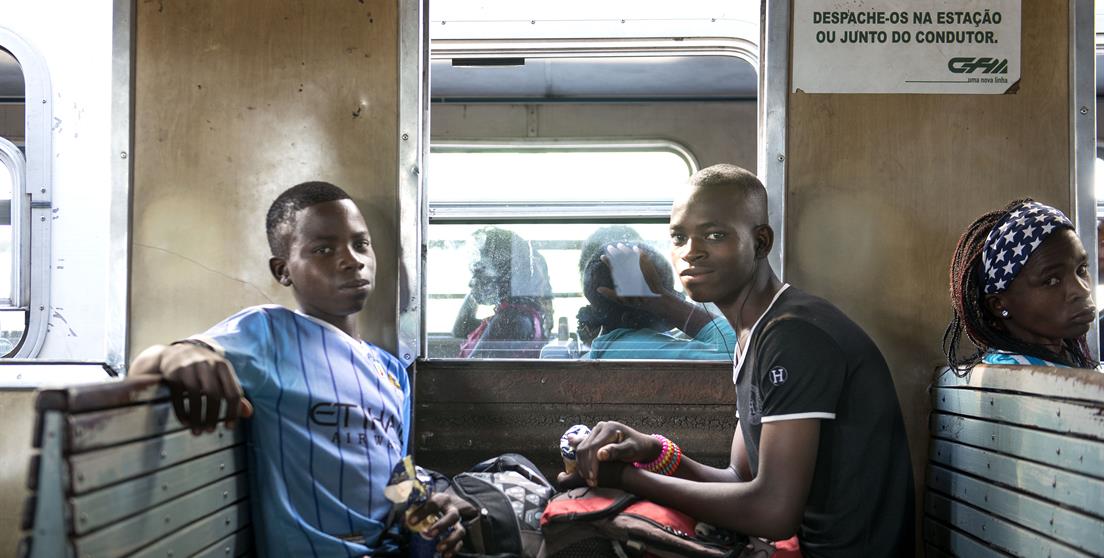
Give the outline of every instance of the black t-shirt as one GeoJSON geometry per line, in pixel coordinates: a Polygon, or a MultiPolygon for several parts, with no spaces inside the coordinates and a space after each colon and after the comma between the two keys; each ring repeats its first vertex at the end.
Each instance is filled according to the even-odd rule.
{"type": "Polygon", "coordinates": [[[914,555],[914,488],[908,445],[898,400],[888,366],[876,345],[864,331],[831,303],[789,286],[780,294],[754,327],[743,359],[737,361],[735,372],[738,418],[753,474],[758,474],[758,450],[763,423],[808,418],[821,419],[819,444],[812,485],[798,534],[803,555],[810,557],[893,557],[914,555]]]}

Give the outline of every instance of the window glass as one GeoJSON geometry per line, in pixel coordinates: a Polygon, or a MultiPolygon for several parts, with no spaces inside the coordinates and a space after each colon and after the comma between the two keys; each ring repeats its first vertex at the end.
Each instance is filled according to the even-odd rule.
{"type": "Polygon", "coordinates": [[[428,194],[431,202],[515,202],[538,201],[615,201],[672,200],[672,187],[684,181],[692,170],[687,160],[674,151],[613,150],[591,151],[569,148],[515,146],[501,149],[451,147],[435,147],[431,156],[433,172],[428,176],[428,194]],[[550,172],[534,172],[535,168],[550,172]]]}
{"type": "Polygon", "coordinates": [[[13,174],[16,170],[5,165],[0,165],[0,217],[0,299],[12,300],[12,271],[13,257],[11,215],[12,188],[16,183],[16,178],[13,174]]]}
{"type": "Polygon", "coordinates": [[[589,153],[576,146],[561,150],[551,147],[481,152],[476,147],[431,149],[430,219],[426,276],[426,326],[429,358],[620,359],[731,359],[735,339],[728,324],[707,307],[685,300],[669,259],[668,227],[665,216],[621,216],[618,223],[596,218],[549,218],[541,203],[583,203],[602,208],[600,201],[613,201],[632,210],[634,203],[670,203],[674,193],[694,169],[688,158],[670,149],[618,151],[595,145],[589,153]],[[644,258],[655,271],[652,281],[678,300],[675,312],[656,313],[656,296],[617,300],[601,293],[598,287],[628,288],[633,281],[645,286],[638,258],[644,258]],[[600,257],[608,247],[617,261],[627,257],[626,276],[612,270],[600,257]],[[447,219],[435,218],[434,208],[447,202],[462,208],[447,219]],[[493,218],[495,207],[511,209],[510,219],[493,218]]]}

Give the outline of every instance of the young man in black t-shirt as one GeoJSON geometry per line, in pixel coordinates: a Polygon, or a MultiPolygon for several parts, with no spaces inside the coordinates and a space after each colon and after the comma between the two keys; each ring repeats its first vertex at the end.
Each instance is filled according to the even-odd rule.
{"type": "MultiPolygon", "coordinates": [[[[739,432],[734,433],[729,468],[716,469],[683,456],[675,443],[660,436],[648,436],[616,422],[599,423],[589,437],[578,444],[578,474],[587,484],[618,487],[685,512],[697,519],[753,536],[779,541],[798,534],[804,556],[911,556],[914,552],[914,489],[908,447],[896,393],[886,362],[872,340],[844,314],[828,302],[780,282],[766,259],[774,240],[767,218],[766,190],[754,175],[733,165],[718,165],[701,170],[691,178],[689,194],[674,205],[671,218],[672,259],[686,290],[694,301],[715,303],[740,337],[734,363],[739,432]]],[[[564,475],[561,484],[577,480],[564,475]]]]}

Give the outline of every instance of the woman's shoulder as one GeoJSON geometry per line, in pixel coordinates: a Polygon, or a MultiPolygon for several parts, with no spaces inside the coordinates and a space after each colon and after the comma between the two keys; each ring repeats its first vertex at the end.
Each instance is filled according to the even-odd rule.
{"type": "Polygon", "coordinates": [[[1007,365],[1019,365],[1038,366],[1066,368],[1067,366],[1036,357],[1008,351],[996,349],[991,349],[983,355],[982,363],[986,364],[1007,365]]]}

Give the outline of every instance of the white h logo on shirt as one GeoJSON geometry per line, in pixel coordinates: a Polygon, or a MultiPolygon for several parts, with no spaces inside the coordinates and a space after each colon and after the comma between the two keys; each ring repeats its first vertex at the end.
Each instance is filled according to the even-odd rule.
{"type": "Polygon", "coordinates": [[[775,367],[770,370],[768,374],[773,385],[777,386],[783,384],[786,380],[788,375],[786,369],[783,367],[775,367]]]}

